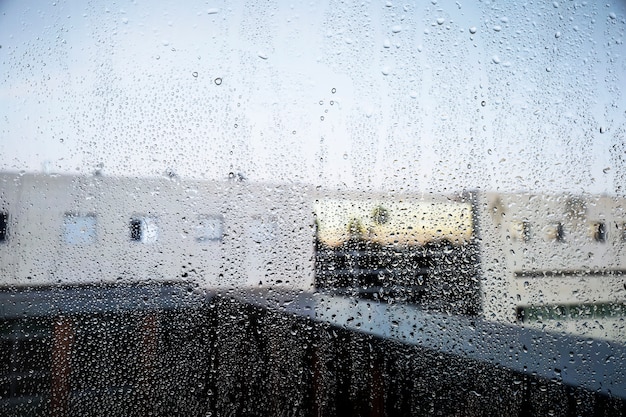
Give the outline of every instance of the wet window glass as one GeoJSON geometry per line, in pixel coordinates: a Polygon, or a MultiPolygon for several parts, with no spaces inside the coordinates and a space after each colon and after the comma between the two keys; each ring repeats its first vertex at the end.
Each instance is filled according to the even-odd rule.
{"type": "Polygon", "coordinates": [[[0,1],[0,415],[215,416],[581,415],[626,415],[626,114],[626,3],[581,1],[518,2],[378,1],[374,2],[196,1],[120,2],[57,0],[40,3],[0,1]]]}

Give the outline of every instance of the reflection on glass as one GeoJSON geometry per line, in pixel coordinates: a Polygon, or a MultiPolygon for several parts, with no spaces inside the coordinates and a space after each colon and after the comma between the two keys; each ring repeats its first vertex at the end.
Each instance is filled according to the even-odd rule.
{"type": "Polygon", "coordinates": [[[63,242],[70,245],[76,245],[93,244],[96,240],[96,216],[92,214],[83,215],[74,213],[66,213],[63,224],[63,242]]]}

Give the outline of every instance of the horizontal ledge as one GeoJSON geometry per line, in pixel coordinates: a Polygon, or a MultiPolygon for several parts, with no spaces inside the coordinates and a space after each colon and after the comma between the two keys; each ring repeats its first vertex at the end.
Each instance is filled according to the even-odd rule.
{"type": "Polygon", "coordinates": [[[562,270],[518,271],[514,272],[514,276],[517,278],[545,278],[543,277],[568,278],[593,277],[624,276],[626,276],[626,269],[598,269],[596,270],[562,270]]]}

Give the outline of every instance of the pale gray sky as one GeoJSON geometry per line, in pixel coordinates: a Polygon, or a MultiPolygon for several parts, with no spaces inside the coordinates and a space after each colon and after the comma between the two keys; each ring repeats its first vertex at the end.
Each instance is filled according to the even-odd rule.
{"type": "Polygon", "coordinates": [[[136,1],[108,2],[60,1],[35,2],[7,1],[0,3],[0,170],[40,171],[46,165],[51,172],[93,172],[100,163],[106,175],[161,175],[170,168],[185,178],[225,178],[229,171],[241,171],[251,180],[306,182],[331,188],[390,189],[415,192],[469,189],[626,193],[626,100],[623,87],[626,83],[625,2],[468,2],[464,1],[398,2],[324,2],[136,1]]]}

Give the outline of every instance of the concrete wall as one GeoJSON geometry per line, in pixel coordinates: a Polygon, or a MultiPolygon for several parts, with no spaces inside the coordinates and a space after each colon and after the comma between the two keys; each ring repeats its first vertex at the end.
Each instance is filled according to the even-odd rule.
{"type": "MultiPolygon", "coordinates": [[[[626,199],[620,198],[593,196],[503,194],[480,194],[476,206],[481,240],[482,278],[484,292],[483,307],[485,317],[496,320],[513,322],[518,320],[516,310],[543,307],[546,312],[553,311],[555,306],[577,306],[576,314],[589,305],[608,304],[616,310],[622,309],[626,298],[626,236],[623,231],[626,220],[626,199]],[[604,224],[604,237],[598,230],[598,223],[604,224]]],[[[533,320],[528,325],[539,326],[547,330],[564,331],[626,340],[626,323],[623,316],[602,317],[598,314],[579,314],[578,318],[549,313],[539,320],[533,320]]]]}
{"type": "Polygon", "coordinates": [[[187,281],[206,287],[224,286],[273,285],[308,288],[313,280],[313,248],[312,205],[302,187],[231,182],[180,181],[175,179],[143,179],[1,174],[0,179],[0,207],[9,214],[8,239],[0,245],[0,286],[37,286],[160,281],[187,281]],[[151,238],[143,242],[131,240],[130,221],[143,218],[150,218],[151,238]],[[202,239],[203,223],[213,230],[221,221],[223,234],[217,239],[202,239]],[[85,218],[95,219],[95,237],[89,229],[77,233],[67,228],[85,228],[85,218]]]}

